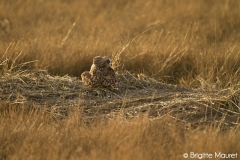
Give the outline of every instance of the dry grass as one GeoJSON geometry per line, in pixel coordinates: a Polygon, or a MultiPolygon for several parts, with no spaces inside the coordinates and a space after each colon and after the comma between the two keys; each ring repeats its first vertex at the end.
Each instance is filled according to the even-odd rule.
{"type": "Polygon", "coordinates": [[[214,83],[220,80],[220,87],[230,86],[236,83],[239,79],[240,56],[238,43],[240,38],[239,33],[240,23],[235,19],[239,19],[238,9],[240,2],[223,0],[216,2],[214,0],[208,1],[196,0],[198,1],[184,0],[180,2],[168,1],[145,1],[143,0],[131,1],[122,0],[111,2],[107,0],[98,0],[93,2],[72,0],[71,2],[58,0],[53,2],[43,1],[23,1],[19,0],[15,3],[5,0],[0,1],[0,15],[4,17],[9,17],[13,23],[13,29],[11,35],[1,38],[1,47],[0,54],[5,53],[11,41],[12,43],[6,54],[10,57],[14,54],[22,53],[19,63],[37,60],[33,67],[43,69],[48,69],[51,73],[61,75],[67,74],[78,77],[82,72],[89,69],[93,57],[97,55],[107,55],[113,58],[117,64],[118,68],[145,74],[155,78],[189,87],[196,86],[200,84],[196,78],[201,77],[208,83],[214,83]],[[165,22],[136,39],[130,46],[123,51],[120,57],[116,57],[119,50],[136,36],[148,28],[160,22],[165,22]]]}
{"type": "Polygon", "coordinates": [[[221,152],[226,153],[235,153],[240,151],[239,138],[240,134],[239,123],[240,100],[239,95],[240,83],[240,30],[239,15],[240,1],[220,0],[183,0],[179,1],[151,0],[117,0],[113,1],[105,0],[85,1],[81,0],[57,0],[53,1],[39,0],[0,0],[0,17],[10,18],[12,22],[12,32],[0,35],[0,67],[1,71],[0,86],[0,159],[183,159],[182,154],[186,152],[207,153],[221,152]],[[122,86],[121,93],[117,94],[107,91],[84,88],[80,80],[69,76],[61,77],[52,75],[67,75],[79,77],[84,70],[89,70],[93,57],[99,55],[106,55],[114,59],[114,67],[118,71],[122,86]],[[67,116],[56,117],[56,109],[60,106],[67,110],[67,116]],[[41,71],[28,71],[28,69],[46,69],[51,75],[41,71]],[[156,24],[158,25],[135,39],[135,37],[156,24]],[[185,88],[159,83],[159,81],[176,84],[185,88]],[[201,88],[202,90],[192,90],[192,88],[201,88]],[[123,48],[133,39],[127,48],[123,48]],[[128,70],[137,75],[129,74],[128,70]],[[38,110],[43,106],[47,108],[38,110]]]}
{"type": "Polygon", "coordinates": [[[174,86],[157,82],[143,75],[138,75],[138,78],[131,74],[127,73],[118,76],[122,83],[120,89],[121,93],[115,93],[104,90],[93,89],[84,87],[81,80],[67,76],[61,77],[48,75],[46,71],[19,71],[10,74],[6,74],[0,79],[1,93],[0,97],[1,101],[0,108],[0,159],[95,159],[182,159],[183,154],[192,152],[201,154],[206,153],[213,154],[217,153],[232,154],[238,153],[240,148],[239,141],[240,132],[239,127],[239,94],[236,90],[228,89],[216,91],[203,91],[186,89],[182,87],[174,86]]]}
{"type": "Polygon", "coordinates": [[[20,107],[13,108],[1,113],[0,128],[0,158],[3,159],[89,159],[177,159],[183,159],[182,156],[184,152],[207,153],[221,152],[224,153],[234,153],[239,152],[240,147],[239,142],[240,133],[238,127],[222,134],[214,124],[205,128],[189,129],[189,126],[183,122],[178,122],[170,117],[166,116],[153,122],[143,115],[135,118],[129,121],[119,116],[115,119],[103,120],[90,124],[86,124],[81,114],[81,110],[77,108],[72,109],[68,118],[61,120],[52,119],[51,115],[37,110],[33,108],[28,110],[24,110],[20,107]]]}

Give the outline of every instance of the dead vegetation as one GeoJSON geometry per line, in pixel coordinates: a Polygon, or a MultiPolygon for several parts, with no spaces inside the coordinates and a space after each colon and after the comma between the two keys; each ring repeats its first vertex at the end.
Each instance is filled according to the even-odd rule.
{"type": "Polygon", "coordinates": [[[145,0],[129,1],[122,0],[115,2],[104,0],[98,0],[94,2],[73,0],[69,2],[58,0],[54,2],[46,1],[27,1],[19,0],[18,3],[12,3],[7,0],[0,1],[0,14],[4,17],[11,19],[13,25],[11,35],[0,38],[0,55],[4,55],[7,49],[8,56],[23,53],[16,63],[23,63],[31,61],[37,61],[31,67],[35,69],[44,69],[55,75],[63,75],[78,76],[83,72],[90,68],[93,57],[106,55],[117,62],[116,66],[118,70],[126,70],[136,73],[143,73],[158,80],[187,87],[197,87],[200,83],[198,79],[202,78],[206,83],[211,84],[218,82],[220,88],[230,87],[239,82],[240,55],[239,52],[239,22],[235,20],[240,18],[238,13],[239,1],[233,1],[221,0],[218,4],[214,0],[206,1],[196,0],[198,1],[184,0],[178,3],[173,1],[167,2],[164,0],[157,1],[155,0],[146,2],[145,0]],[[145,33],[136,39],[120,54],[117,53],[136,36],[158,23],[161,24],[145,33]],[[29,9],[24,9],[26,5],[29,9]]]}
{"type": "Polygon", "coordinates": [[[89,159],[125,159],[129,160],[134,158],[141,159],[183,159],[183,153],[188,153],[192,152],[199,153],[212,153],[216,152],[229,153],[238,153],[239,149],[239,129],[226,130],[223,134],[218,127],[218,125],[214,125],[203,128],[199,127],[195,129],[191,129],[184,121],[180,122],[168,115],[159,119],[152,121],[143,115],[130,120],[125,119],[120,116],[114,119],[102,120],[92,123],[86,123],[79,113],[81,113],[81,109],[76,109],[70,110],[68,118],[60,120],[53,119],[49,114],[43,113],[33,109],[27,111],[22,108],[17,109],[11,108],[7,111],[1,112],[0,129],[1,133],[0,142],[0,158],[3,159],[89,159]]]}
{"type": "Polygon", "coordinates": [[[16,1],[0,0],[0,16],[11,19],[12,25],[10,32],[0,36],[0,159],[130,159],[183,159],[183,153],[209,153],[220,152],[228,154],[239,152],[240,148],[239,138],[240,96],[240,74],[239,21],[239,1],[220,0],[217,2],[213,0],[185,0],[177,1],[153,0],[149,1],[141,0],[130,1],[124,0],[111,1],[107,0],[84,1],[74,0],[69,1],[61,0],[51,1],[39,0],[16,1]],[[87,88],[79,78],[82,72],[90,69],[92,58],[99,55],[112,58],[119,83],[119,92],[113,92],[103,88],[87,88]]]}
{"type": "Polygon", "coordinates": [[[113,92],[103,88],[87,88],[79,78],[67,76],[55,76],[49,75],[47,71],[43,70],[24,70],[5,75],[0,78],[1,94],[0,96],[2,103],[8,106],[14,105],[31,106],[38,106],[39,109],[45,109],[54,111],[58,118],[63,118],[69,115],[66,108],[80,107],[82,111],[82,115],[90,120],[105,118],[115,118],[120,114],[126,118],[132,118],[142,114],[147,114],[150,119],[157,119],[169,115],[181,121],[185,121],[194,126],[202,124],[210,124],[214,121],[225,127],[231,127],[238,124],[239,115],[240,110],[239,105],[239,92],[230,88],[218,90],[187,89],[183,87],[161,83],[142,74],[134,75],[127,71],[123,72],[117,76],[120,88],[118,92],[113,92]]]}

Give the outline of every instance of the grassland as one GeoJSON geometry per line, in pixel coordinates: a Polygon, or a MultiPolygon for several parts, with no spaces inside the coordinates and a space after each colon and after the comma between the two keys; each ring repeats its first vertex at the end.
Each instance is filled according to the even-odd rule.
{"type": "MultiPolygon", "coordinates": [[[[240,154],[239,106],[240,70],[240,26],[239,1],[221,0],[183,0],[179,1],[151,0],[117,0],[113,1],[103,0],[88,1],[78,0],[57,0],[53,1],[37,0],[0,0],[0,16],[11,19],[13,26],[11,32],[0,37],[1,77],[0,81],[1,99],[0,110],[0,159],[183,159],[183,153],[212,153],[216,152],[240,154]],[[114,68],[120,76],[126,73],[138,74],[139,80],[129,81],[136,89],[122,88],[122,94],[114,95],[112,101],[91,95],[103,93],[96,91],[91,91],[83,87],[71,89],[75,84],[82,85],[80,80],[72,77],[78,77],[84,71],[89,70],[93,57],[99,55],[106,55],[112,58],[114,68]],[[70,100],[63,104],[67,111],[67,116],[56,117],[55,110],[39,110],[40,103],[28,104],[25,97],[40,100],[38,96],[30,96],[30,92],[17,92],[31,87],[35,91],[40,93],[40,88],[48,87],[52,89],[47,95],[56,95],[57,101],[62,102],[59,93],[74,94],[77,105],[73,107],[68,106],[70,100]],[[153,88],[160,85],[155,80],[163,82],[169,87],[171,83],[185,88],[180,88],[168,97],[169,88],[153,88]],[[126,114],[138,107],[144,105],[151,106],[145,111],[126,119],[126,114]],[[28,72],[30,70],[47,70],[53,77],[43,74],[46,78],[28,72]],[[116,104],[120,104],[119,110],[112,117],[106,116],[116,104]],[[90,92],[88,99],[94,98],[94,104],[77,94],[90,92]],[[160,115],[152,117],[149,116],[156,107],[162,111],[160,115]],[[135,39],[134,38],[155,25],[155,27],[135,39]],[[163,103],[167,103],[168,109],[161,110],[163,103]],[[202,92],[193,90],[200,87],[202,92]],[[9,94],[4,94],[3,90],[8,90],[9,94]],[[67,74],[71,77],[59,77],[67,74]],[[89,108],[92,112],[86,115],[89,108]],[[126,94],[129,90],[133,94],[126,94]]],[[[54,104],[46,103],[46,107],[55,108],[54,104]]]]}

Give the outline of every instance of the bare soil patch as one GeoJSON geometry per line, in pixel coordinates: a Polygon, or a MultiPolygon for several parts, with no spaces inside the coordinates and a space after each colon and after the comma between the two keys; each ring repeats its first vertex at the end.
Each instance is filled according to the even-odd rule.
{"type": "Polygon", "coordinates": [[[238,124],[240,112],[239,105],[239,92],[235,91],[230,88],[226,89],[209,91],[197,89],[187,89],[182,87],[161,83],[143,75],[135,75],[126,71],[118,75],[119,85],[119,91],[115,92],[102,88],[87,88],[80,79],[76,77],[64,76],[53,76],[44,70],[27,70],[3,75],[0,79],[0,88],[1,92],[0,97],[2,104],[9,106],[24,105],[25,107],[32,106],[36,106],[40,109],[44,109],[51,110],[54,116],[63,118],[68,115],[68,110],[73,107],[77,107],[81,108],[81,114],[88,120],[96,120],[104,118],[113,118],[120,114],[125,118],[130,119],[136,116],[147,115],[151,120],[163,118],[166,115],[170,115],[177,120],[189,124],[190,127],[194,127],[200,124],[216,124],[216,127],[227,128],[232,127],[238,124]]]}

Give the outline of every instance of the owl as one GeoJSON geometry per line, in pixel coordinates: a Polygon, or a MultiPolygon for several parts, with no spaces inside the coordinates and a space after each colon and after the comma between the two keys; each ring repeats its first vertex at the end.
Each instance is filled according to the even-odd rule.
{"type": "Polygon", "coordinates": [[[91,67],[90,71],[86,71],[81,74],[82,81],[88,86],[93,87],[102,88],[100,87],[107,88],[117,90],[117,81],[116,77],[115,72],[111,67],[111,62],[110,58],[106,56],[102,57],[100,56],[98,56],[93,59],[93,63],[91,67]]]}
{"type": "Polygon", "coordinates": [[[11,20],[10,20],[6,18],[0,18],[0,32],[1,34],[8,33],[10,32],[12,27],[12,23],[11,20]]]}

